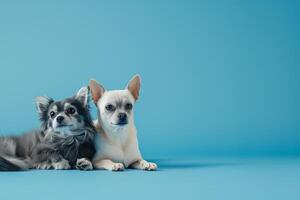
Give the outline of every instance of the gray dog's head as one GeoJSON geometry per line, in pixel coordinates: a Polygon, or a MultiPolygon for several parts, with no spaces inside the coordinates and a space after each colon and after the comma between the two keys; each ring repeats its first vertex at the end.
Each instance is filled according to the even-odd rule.
{"type": "Polygon", "coordinates": [[[64,135],[71,135],[79,130],[83,129],[86,127],[92,127],[92,121],[89,113],[88,104],[88,92],[89,92],[87,87],[82,87],[75,96],[66,99],[62,101],[55,101],[51,98],[45,97],[36,97],[36,103],[37,107],[40,118],[41,124],[43,130],[48,130],[64,135]]]}

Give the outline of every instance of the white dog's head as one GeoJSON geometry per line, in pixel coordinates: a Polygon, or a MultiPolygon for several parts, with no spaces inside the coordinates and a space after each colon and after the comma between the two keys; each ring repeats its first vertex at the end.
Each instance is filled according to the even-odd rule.
{"type": "Polygon", "coordinates": [[[90,88],[93,100],[96,105],[98,109],[98,120],[103,129],[107,132],[119,133],[124,131],[129,125],[133,125],[134,121],[133,112],[133,107],[135,103],[139,96],[140,87],[141,83],[140,76],[136,75],[129,81],[127,87],[123,90],[116,90],[106,91],[103,86],[96,81],[92,79],[90,82],[90,88]]]}

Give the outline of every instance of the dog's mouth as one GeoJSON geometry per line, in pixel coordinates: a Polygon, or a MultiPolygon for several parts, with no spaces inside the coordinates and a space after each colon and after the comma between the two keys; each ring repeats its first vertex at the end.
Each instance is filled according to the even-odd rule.
{"type": "Polygon", "coordinates": [[[111,125],[116,126],[124,126],[128,124],[128,122],[120,122],[116,124],[112,123],[111,124],[111,125]]]}
{"type": "Polygon", "coordinates": [[[74,125],[61,124],[60,124],[55,127],[57,128],[70,128],[74,125]]]}

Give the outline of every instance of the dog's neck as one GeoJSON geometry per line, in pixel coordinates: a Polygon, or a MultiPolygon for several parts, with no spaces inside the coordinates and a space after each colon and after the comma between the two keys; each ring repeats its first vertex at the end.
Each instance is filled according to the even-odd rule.
{"type": "Polygon", "coordinates": [[[63,132],[55,132],[54,130],[50,129],[45,130],[45,135],[44,139],[47,140],[53,140],[53,138],[60,138],[65,140],[71,138],[76,139],[80,141],[83,141],[88,140],[93,138],[95,133],[95,129],[92,127],[83,127],[85,128],[78,129],[71,131],[71,134],[66,134],[63,132]]]}
{"type": "Polygon", "coordinates": [[[106,128],[99,118],[95,122],[95,127],[98,134],[101,134],[102,138],[108,141],[108,142],[112,144],[116,143],[120,143],[123,145],[125,145],[127,143],[128,139],[135,135],[136,134],[136,130],[133,122],[127,125],[124,127],[116,127],[116,129],[114,129],[106,128]]]}

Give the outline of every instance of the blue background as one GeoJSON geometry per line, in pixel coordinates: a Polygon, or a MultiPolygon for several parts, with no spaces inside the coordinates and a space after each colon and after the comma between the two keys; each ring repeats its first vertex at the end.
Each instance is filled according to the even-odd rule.
{"type": "MultiPolygon", "coordinates": [[[[73,95],[81,87],[88,84],[89,78],[95,78],[110,90],[124,88],[130,78],[138,72],[142,78],[141,97],[135,108],[136,125],[139,131],[139,141],[144,157],[159,164],[159,171],[153,173],[131,170],[120,173],[101,171],[84,172],[78,171],[32,171],[17,173],[0,173],[0,199],[81,199],[191,199],[293,199],[299,199],[300,183],[300,91],[300,1],[254,0],[171,1],[163,0],[141,1],[0,1],[0,134],[18,134],[39,126],[34,100],[36,96],[47,95],[59,100],[73,95]]],[[[95,108],[91,103],[93,114],[95,118],[95,108]]]]}
{"type": "Polygon", "coordinates": [[[1,133],[19,133],[39,126],[34,104],[34,98],[39,95],[47,95],[57,99],[62,99],[74,94],[80,87],[87,84],[90,78],[95,78],[109,89],[124,88],[127,82],[134,74],[139,73],[142,78],[142,86],[141,97],[136,108],[136,120],[142,150],[147,157],[168,157],[210,155],[279,155],[300,154],[300,105],[300,78],[300,36],[300,3],[296,1],[130,1],[44,1],[8,2],[0,3],[0,65],[1,69],[0,80],[1,100],[0,109],[1,133]]]}

